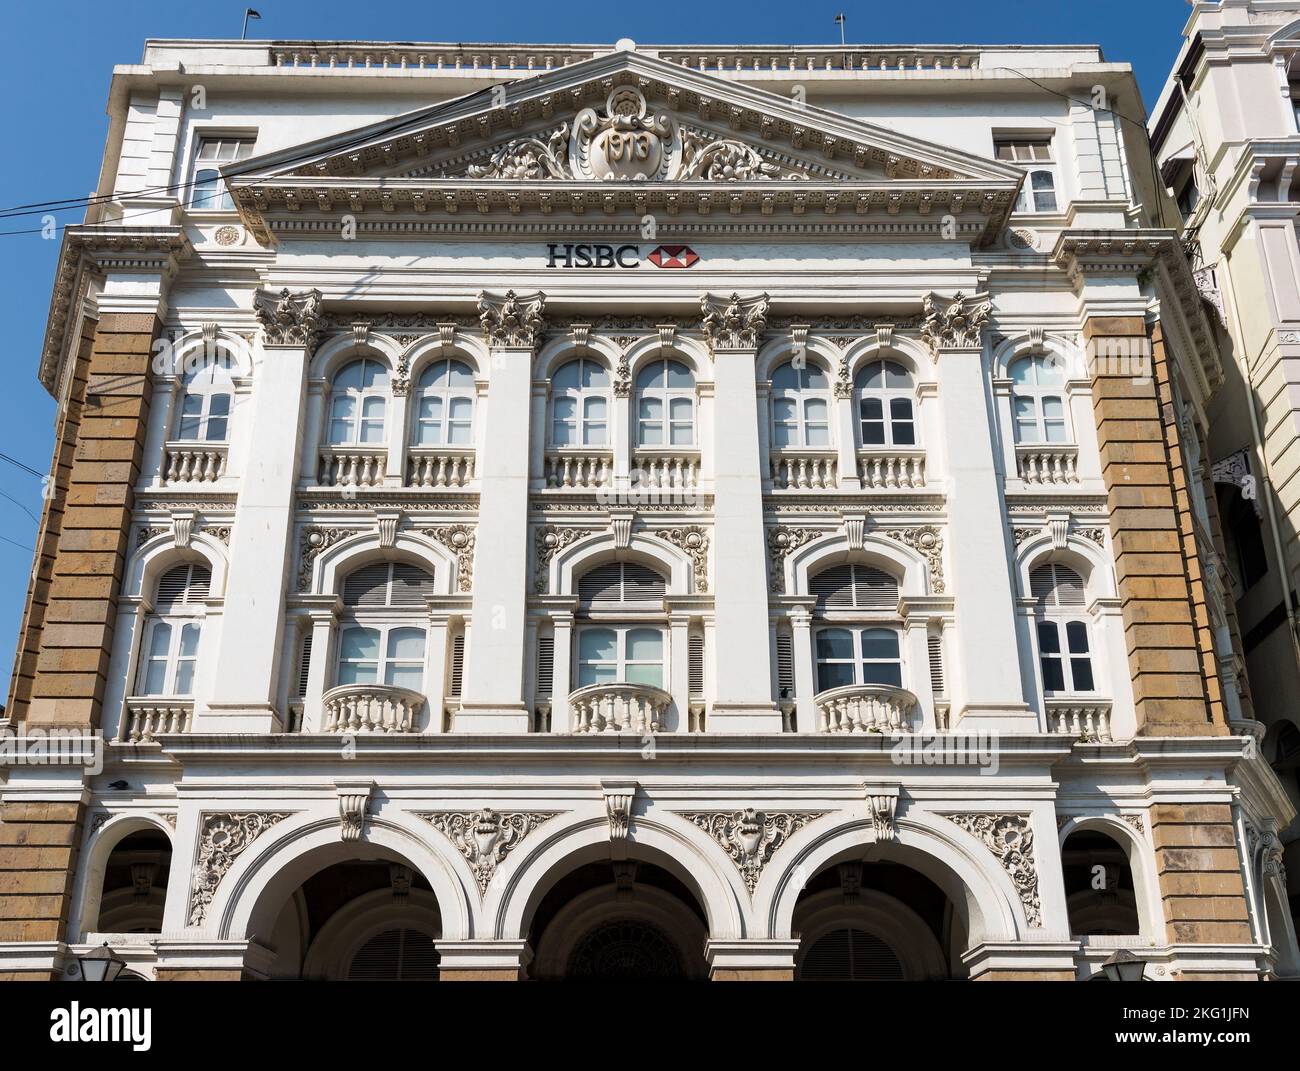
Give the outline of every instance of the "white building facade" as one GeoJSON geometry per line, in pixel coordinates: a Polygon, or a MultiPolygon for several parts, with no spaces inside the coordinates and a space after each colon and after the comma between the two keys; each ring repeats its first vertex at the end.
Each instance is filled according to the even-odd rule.
{"type": "Polygon", "coordinates": [[[1203,498],[1205,413],[1223,377],[1211,322],[1174,232],[1160,225],[1132,72],[1090,48],[756,48],[465,46],[150,41],[142,64],[115,70],[100,205],[66,237],[41,377],[62,404],[55,481],[14,681],[13,725],[98,729],[106,743],[103,772],[11,767],[0,788],[11,859],[0,971],[64,977],[76,951],[108,940],[143,978],[1087,978],[1121,947],[1145,958],[1148,978],[1251,978],[1300,972],[1277,844],[1295,809],[1259,752],[1230,600],[1203,573],[1219,524],[1203,498]]]}

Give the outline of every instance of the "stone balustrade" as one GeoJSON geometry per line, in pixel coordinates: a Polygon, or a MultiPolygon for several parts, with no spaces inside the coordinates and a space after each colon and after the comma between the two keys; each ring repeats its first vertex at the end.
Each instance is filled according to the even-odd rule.
{"type": "Polygon", "coordinates": [[[1017,470],[1020,478],[1026,485],[1057,485],[1079,483],[1077,467],[1078,449],[1075,445],[1021,444],[1016,447],[1017,470]]]}
{"type": "Polygon", "coordinates": [[[545,453],[545,487],[561,489],[590,489],[611,486],[613,482],[613,455],[611,451],[588,448],[552,448],[545,453]]]}
{"type": "Polygon", "coordinates": [[[585,686],[568,696],[573,729],[574,733],[631,732],[641,733],[661,731],[665,715],[672,701],[670,694],[659,688],[648,685],[624,683],[610,683],[585,686]]]}
{"type": "Polygon", "coordinates": [[[190,731],[193,711],[193,699],[185,697],[131,697],[126,700],[126,712],[121,739],[131,743],[151,743],[157,735],[167,733],[185,733],[190,731]]]}
{"type": "Polygon", "coordinates": [[[915,732],[917,728],[918,701],[914,694],[904,689],[886,685],[850,685],[823,691],[814,697],[819,731],[828,733],[873,732],[894,734],[915,732]]]}
{"type": "Polygon", "coordinates": [[[422,694],[401,687],[379,684],[355,684],[338,686],[327,691],[322,698],[323,715],[322,731],[333,733],[413,733],[419,731],[419,716],[426,699],[422,694]]]}
{"type": "Polygon", "coordinates": [[[871,447],[860,449],[857,453],[859,476],[865,488],[922,488],[925,484],[925,451],[920,449],[871,447]]]}
{"type": "Polygon", "coordinates": [[[699,482],[700,455],[699,450],[640,448],[633,453],[632,487],[659,489],[672,488],[696,488],[699,482]]]}
{"type": "Polygon", "coordinates": [[[164,444],[161,471],[163,483],[168,485],[190,483],[212,483],[221,479],[226,471],[228,444],[191,441],[173,441],[164,444]]]}
{"type": "Polygon", "coordinates": [[[373,487],[383,485],[388,450],[382,446],[329,446],[321,450],[318,472],[318,482],[320,486],[373,487]]]}
{"type": "Polygon", "coordinates": [[[407,464],[407,484],[412,487],[457,489],[465,487],[475,479],[475,455],[472,448],[458,447],[423,447],[410,447],[407,464]]]}
{"type": "Polygon", "coordinates": [[[784,448],[771,451],[770,474],[773,488],[779,490],[822,490],[835,489],[838,484],[838,471],[837,456],[833,451],[822,449],[800,449],[784,448]]]}
{"type": "Polygon", "coordinates": [[[1050,732],[1068,735],[1081,740],[1107,743],[1112,741],[1111,724],[1111,705],[1108,701],[1072,698],[1050,698],[1044,703],[1050,732]]]}

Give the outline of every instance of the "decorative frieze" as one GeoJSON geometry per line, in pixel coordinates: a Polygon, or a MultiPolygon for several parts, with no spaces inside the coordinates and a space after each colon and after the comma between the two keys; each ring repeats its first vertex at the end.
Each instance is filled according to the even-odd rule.
{"type": "Polygon", "coordinates": [[[928,564],[931,594],[944,594],[946,587],[943,568],[943,536],[939,529],[931,525],[909,528],[888,528],[878,530],[884,535],[910,547],[925,557],[928,564]]]}
{"type": "Polygon", "coordinates": [[[950,299],[938,299],[932,292],[923,298],[923,323],[920,337],[930,350],[932,357],[937,358],[941,350],[956,348],[980,348],[982,332],[988,321],[992,307],[987,294],[978,294],[968,299],[960,290],[950,299]]]}
{"type": "Polygon", "coordinates": [[[743,299],[734,291],[728,298],[706,293],[701,300],[703,316],[702,327],[711,353],[728,350],[756,350],[765,328],[769,302],[767,295],[763,294],[743,299]]]}
{"type": "Polygon", "coordinates": [[[313,289],[296,292],[284,288],[277,294],[258,289],[254,295],[254,313],[263,331],[265,345],[302,346],[310,353],[314,351],[320,332],[321,291],[313,289]]]}
{"type": "Polygon", "coordinates": [[[480,324],[488,343],[495,347],[534,348],[544,327],[545,296],[540,291],[526,295],[518,295],[510,289],[502,298],[482,291],[478,304],[480,324]]]}
{"type": "Polygon", "coordinates": [[[554,525],[545,525],[538,529],[535,536],[536,562],[535,591],[539,594],[545,593],[549,587],[548,570],[550,560],[561,550],[585,536],[592,534],[589,529],[559,527],[554,525]]]}
{"type": "Polygon", "coordinates": [[[457,563],[457,579],[456,590],[460,592],[468,592],[472,590],[473,563],[476,537],[474,527],[463,524],[453,524],[422,529],[423,535],[444,545],[456,555],[457,563]]]}
{"type": "Polygon", "coordinates": [[[498,812],[488,807],[472,812],[417,812],[417,816],[428,822],[451,842],[466,860],[482,892],[486,892],[497,869],[509,853],[531,832],[560,813],[555,811],[524,811],[498,812]]]}
{"type": "Polygon", "coordinates": [[[686,812],[681,815],[714,839],[727,853],[739,870],[749,892],[753,894],[763,869],[777,849],[798,831],[828,812],[764,812],[746,808],[735,812],[686,812]]]}
{"type": "Polygon", "coordinates": [[[1031,820],[1026,814],[950,813],[943,816],[984,844],[1008,874],[1016,888],[1030,927],[1042,926],[1042,917],[1031,820]]]}
{"type": "Polygon", "coordinates": [[[260,834],[288,816],[290,812],[221,813],[202,813],[196,864],[193,871],[187,920],[189,926],[200,926],[206,921],[207,913],[219,884],[236,860],[260,834]]]}
{"type": "Polygon", "coordinates": [[[785,593],[784,560],[790,554],[812,540],[828,533],[823,529],[803,527],[791,527],[780,525],[768,529],[767,538],[770,572],[770,589],[775,594],[785,593]]]}
{"type": "Polygon", "coordinates": [[[654,535],[684,551],[692,559],[694,587],[697,593],[708,593],[708,556],[709,538],[708,529],[698,525],[689,525],[654,531],[654,535]]]}

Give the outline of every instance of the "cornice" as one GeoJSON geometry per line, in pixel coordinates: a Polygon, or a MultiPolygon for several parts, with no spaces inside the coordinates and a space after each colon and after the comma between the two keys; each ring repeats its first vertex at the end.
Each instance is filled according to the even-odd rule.
{"type": "Polygon", "coordinates": [[[108,271],[152,273],[169,278],[193,249],[182,226],[134,227],[108,224],[100,226],[65,227],[58,260],[38,373],[38,378],[49,393],[57,398],[63,360],[69,351],[69,333],[77,323],[76,308],[84,276],[89,271],[99,273],[108,271]]]}

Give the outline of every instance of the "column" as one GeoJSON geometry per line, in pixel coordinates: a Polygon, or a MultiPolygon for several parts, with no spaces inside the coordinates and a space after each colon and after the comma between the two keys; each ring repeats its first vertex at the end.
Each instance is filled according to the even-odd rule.
{"type": "Polygon", "coordinates": [[[254,294],[254,309],[263,327],[260,361],[247,436],[249,450],[240,488],[231,540],[222,637],[214,695],[206,711],[196,712],[195,725],[206,731],[265,733],[280,731],[285,721],[276,704],[280,648],[290,561],[295,490],[302,438],[306,369],[315,346],[321,295],[316,289],[291,294],[286,288],[278,294],[260,290],[254,294]]]}
{"type": "Polygon", "coordinates": [[[838,458],[838,487],[842,490],[858,490],[862,486],[857,463],[855,424],[851,387],[848,393],[842,393],[842,386],[837,382],[835,389],[834,412],[838,458]]]}
{"type": "Polygon", "coordinates": [[[809,733],[818,731],[817,714],[814,699],[816,688],[811,632],[811,613],[808,607],[796,606],[791,608],[789,615],[792,627],[792,653],[794,673],[796,705],[796,732],[809,733]]]}
{"type": "Polygon", "coordinates": [[[721,550],[716,557],[716,692],[708,723],[712,732],[781,732],[781,716],[772,696],[769,664],[766,553],[762,508],[762,473],[765,460],[761,455],[755,368],[758,340],[766,326],[767,295],[743,298],[703,295],[704,329],[714,360],[715,397],[713,450],[715,469],[714,539],[721,550]]]}
{"type": "Polygon", "coordinates": [[[571,612],[552,613],[554,634],[553,663],[553,693],[551,715],[551,732],[562,733],[570,731],[568,696],[573,689],[571,683],[572,643],[574,616],[571,612]]]}
{"type": "Polygon", "coordinates": [[[388,439],[384,486],[401,488],[406,482],[406,466],[410,383],[394,379],[392,389],[392,407],[387,419],[388,439]]]}
{"type": "MultiPolygon", "coordinates": [[[[322,697],[329,685],[333,660],[333,640],[337,621],[335,604],[309,611],[312,641],[306,693],[303,698],[304,705],[302,731],[308,733],[321,731],[324,724],[322,697]]],[[[337,596],[330,596],[331,603],[337,603],[337,596]]]]}
{"type": "Polygon", "coordinates": [[[442,733],[445,728],[445,717],[450,621],[456,610],[430,608],[426,655],[426,668],[425,691],[430,718],[423,731],[430,733],[442,733]]]}
{"type": "Polygon", "coordinates": [[[690,615],[685,612],[673,612],[670,616],[670,671],[667,683],[673,698],[677,716],[674,732],[688,732],[690,720],[689,651],[689,633],[690,615]]]}
{"type": "Polygon", "coordinates": [[[1020,679],[1011,570],[1007,555],[1004,494],[994,450],[996,437],[991,418],[993,400],[984,366],[981,336],[989,311],[988,295],[978,295],[964,303],[943,299],[928,302],[925,335],[937,360],[942,428],[947,461],[949,529],[947,544],[957,627],[952,645],[954,730],[961,731],[1037,731],[1037,717],[1026,703],[1020,679]]]}
{"type": "Polygon", "coordinates": [[[491,351],[490,403],[487,408],[480,465],[479,531],[490,538],[493,552],[490,567],[484,562],[475,570],[472,603],[474,642],[468,649],[462,703],[455,720],[455,731],[487,733],[522,733],[530,730],[531,714],[523,694],[525,657],[527,572],[530,553],[528,510],[533,355],[543,324],[544,297],[540,292],[519,297],[511,290],[505,296],[480,295],[479,313],[491,351]]]}

